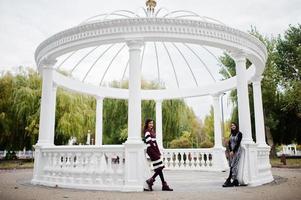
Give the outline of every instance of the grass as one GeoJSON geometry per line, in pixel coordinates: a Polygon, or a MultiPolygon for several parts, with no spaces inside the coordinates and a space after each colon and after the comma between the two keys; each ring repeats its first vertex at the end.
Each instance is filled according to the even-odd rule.
{"type": "Polygon", "coordinates": [[[33,168],[33,161],[31,160],[0,160],[0,170],[3,169],[18,169],[33,168]]]}
{"type": "Polygon", "coordinates": [[[286,168],[284,167],[291,168],[301,168],[301,158],[286,158],[286,165],[283,165],[283,163],[281,163],[280,158],[274,158],[270,159],[270,160],[272,167],[282,167],[286,168]]]}

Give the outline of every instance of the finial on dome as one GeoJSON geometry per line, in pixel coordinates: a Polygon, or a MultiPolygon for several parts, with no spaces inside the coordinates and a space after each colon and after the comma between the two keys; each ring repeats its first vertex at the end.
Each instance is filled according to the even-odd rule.
{"type": "Polygon", "coordinates": [[[146,1],[147,11],[151,14],[155,13],[154,12],[154,7],[155,9],[157,2],[156,4],[156,0],[148,0],[146,1]]]}

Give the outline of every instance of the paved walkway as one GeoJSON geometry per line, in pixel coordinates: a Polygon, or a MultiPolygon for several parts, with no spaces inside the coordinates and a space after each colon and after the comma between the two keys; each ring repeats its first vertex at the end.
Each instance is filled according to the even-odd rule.
{"type": "Polygon", "coordinates": [[[170,186],[174,188],[175,192],[166,192],[160,191],[159,181],[154,185],[155,192],[130,193],[114,192],[90,191],[67,189],[53,188],[38,186],[34,186],[29,183],[32,176],[32,169],[20,170],[0,171],[0,200],[57,200],[65,199],[88,200],[104,200],[108,199],[113,200],[125,199],[138,200],[146,200],[150,199],[155,200],[160,199],[165,200],[170,199],[174,200],[189,199],[200,199],[209,200],[214,199],[218,200],[222,199],[241,200],[261,199],[266,200],[301,200],[301,169],[273,169],[273,173],[275,178],[275,182],[258,187],[248,187],[222,188],[221,186],[225,179],[227,173],[219,172],[221,173],[212,172],[166,171],[165,174],[170,186]]]}

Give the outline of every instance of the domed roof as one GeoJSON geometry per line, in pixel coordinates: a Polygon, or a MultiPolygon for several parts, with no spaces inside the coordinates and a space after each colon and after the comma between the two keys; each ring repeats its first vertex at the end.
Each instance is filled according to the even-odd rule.
{"type": "MultiPolygon", "coordinates": [[[[166,88],[188,88],[197,87],[218,81],[222,79],[219,72],[223,66],[217,57],[222,54],[222,50],[216,48],[200,45],[184,43],[164,42],[146,42],[142,49],[141,58],[142,80],[152,81],[161,85],[166,88]]],[[[116,43],[86,48],[71,52],[58,58],[55,67],[58,71],[62,71],[83,82],[99,86],[109,86],[110,82],[115,81],[121,83],[128,79],[129,71],[128,49],[125,43],[116,43]]]]}
{"type": "MultiPolygon", "coordinates": [[[[157,42],[145,42],[142,51],[141,58],[142,77],[144,80],[151,81],[158,83],[165,88],[186,88],[197,87],[221,80],[223,78],[218,74],[223,66],[218,58],[223,52],[223,50],[207,46],[187,43],[179,43],[173,42],[159,41],[157,42]]],[[[85,48],[68,53],[57,58],[58,61],[55,67],[58,71],[63,71],[73,77],[85,83],[101,86],[109,86],[111,81],[117,81],[119,84],[128,79],[128,49],[125,43],[115,43],[85,48]]],[[[144,8],[139,8],[136,12],[125,10],[119,10],[94,16],[87,19],[80,23],[79,26],[91,24],[95,23],[120,19],[139,18],[162,18],[195,20],[209,23],[222,24],[220,21],[207,17],[201,16],[194,12],[185,10],[169,11],[164,7],[152,12],[144,8]]]]}
{"type": "MultiPolygon", "coordinates": [[[[91,94],[95,93],[99,86],[104,87],[122,87],[122,83],[129,78],[129,49],[126,42],[139,40],[144,43],[141,49],[141,75],[143,80],[151,81],[159,86],[159,89],[175,89],[180,88],[183,94],[178,95],[175,90],[164,91],[160,92],[161,98],[185,96],[197,96],[226,91],[235,87],[235,80],[220,61],[219,57],[226,52],[231,54],[242,55],[253,64],[247,69],[247,79],[249,80],[253,77],[261,76],[267,57],[266,47],[256,38],[247,33],[227,26],[217,20],[201,16],[194,12],[185,10],[169,11],[164,8],[154,10],[154,0],[147,0],[148,9],[140,8],[135,11],[120,10],[94,16],[83,21],[79,25],[56,34],[41,43],[36,51],[35,56],[38,67],[48,63],[57,63],[53,66],[57,71],[81,82],[68,83],[70,88],[72,84],[90,84],[98,87],[93,87],[91,94]],[[230,79],[224,81],[220,74],[221,69],[227,72],[230,79]]],[[[120,96],[116,90],[109,90],[115,94],[110,97],[127,98],[125,92],[120,96]]],[[[62,79],[56,79],[61,84],[65,84],[62,79]]],[[[144,98],[150,98],[146,92],[144,98]]],[[[77,89],[73,86],[73,91],[77,89]]]]}

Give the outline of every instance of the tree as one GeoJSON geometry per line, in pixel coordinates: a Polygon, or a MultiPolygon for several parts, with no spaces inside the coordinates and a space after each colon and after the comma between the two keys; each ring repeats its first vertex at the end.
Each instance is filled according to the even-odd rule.
{"type": "Polygon", "coordinates": [[[301,128],[301,24],[294,26],[290,26],[286,32],[284,33],[284,37],[279,36],[277,40],[275,62],[275,64],[281,75],[280,84],[280,94],[278,98],[282,103],[281,110],[281,114],[283,117],[279,119],[279,124],[281,124],[282,130],[280,130],[286,134],[279,133],[280,136],[278,142],[285,143],[290,143],[293,141],[301,143],[301,134],[300,136],[301,128]]]}
{"type": "MultiPolygon", "coordinates": [[[[262,92],[266,133],[268,139],[268,143],[273,147],[275,141],[277,144],[282,143],[289,143],[295,140],[300,141],[300,136],[296,133],[300,132],[300,120],[298,120],[299,107],[300,103],[300,87],[297,85],[300,83],[298,73],[300,68],[299,59],[300,55],[298,46],[300,46],[300,24],[298,27],[290,28],[286,33],[284,39],[280,37],[277,39],[273,38],[263,37],[253,26],[250,33],[264,43],[267,48],[268,56],[262,81],[262,92]],[[289,70],[288,65],[293,66],[289,70]],[[283,75],[287,75],[285,79],[283,75]]],[[[233,76],[235,69],[235,64],[231,57],[225,54],[220,59],[233,76]]],[[[252,124],[252,132],[254,137],[254,121],[253,98],[252,86],[249,86],[249,94],[252,124]]],[[[232,120],[237,118],[237,106],[234,100],[234,108],[232,116],[232,120]]],[[[226,79],[228,77],[224,69],[220,72],[226,79]]],[[[236,99],[236,93],[232,91],[231,95],[233,99],[236,99]]]]}
{"type": "MultiPolygon", "coordinates": [[[[25,147],[28,149],[37,142],[39,129],[39,120],[42,82],[39,74],[35,70],[21,68],[15,74],[7,73],[2,73],[0,77],[0,85],[1,89],[0,98],[0,145],[1,149],[11,149],[16,150],[25,147]]],[[[96,103],[95,97],[79,94],[58,88],[56,95],[55,134],[54,141],[56,145],[66,145],[70,137],[76,137],[78,143],[85,143],[88,131],[91,130],[92,138],[95,137],[96,103]]],[[[163,113],[163,132],[165,145],[174,139],[181,137],[185,131],[191,133],[191,138],[192,146],[197,146],[200,138],[203,137],[200,125],[197,118],[191,108],[187,106],[184,100],[167,100],[162,103],[163,113]]],[[[103,136],[104,144],[121,144],[127,139],[128,105],[127,100],[104,99],[103,110],[103,136]]],[[[155,101],[151,100],[146,100],[142,102],[142,117],[141,128],[143,125],[143,121],[147,118],[151,118],[155,120],[155,101]]],[[[145,89],[158,89],[162,87],[155,82],[142,81],[142,87],[145,89]]],[[[111,87],[128,88],[128,81],[119,82],[115,81],[109,84],[111,87]]]]}
{"type": "Polygon", "coordinates": [[[95,131],[95,108],[96,106],[95,99],[89,96],[72,93],[59,88],[57,91],[56,112],[55,135],[55,144],[59,145],[66,144],[70,137],[77,137],[77,142],[82,143],[86,143],[86,138],[89,129],[94,135],[95,131]]]}
{"type": "Polygon", "coordinates": [[[193,142],[195,138],[195,134],[194,136],[192,133],[185,131],[183,131],[180,137],[181,138],[173,139],[170,143],[170,147],[173,148],[192,148],[193,146],[193,142]]]}

